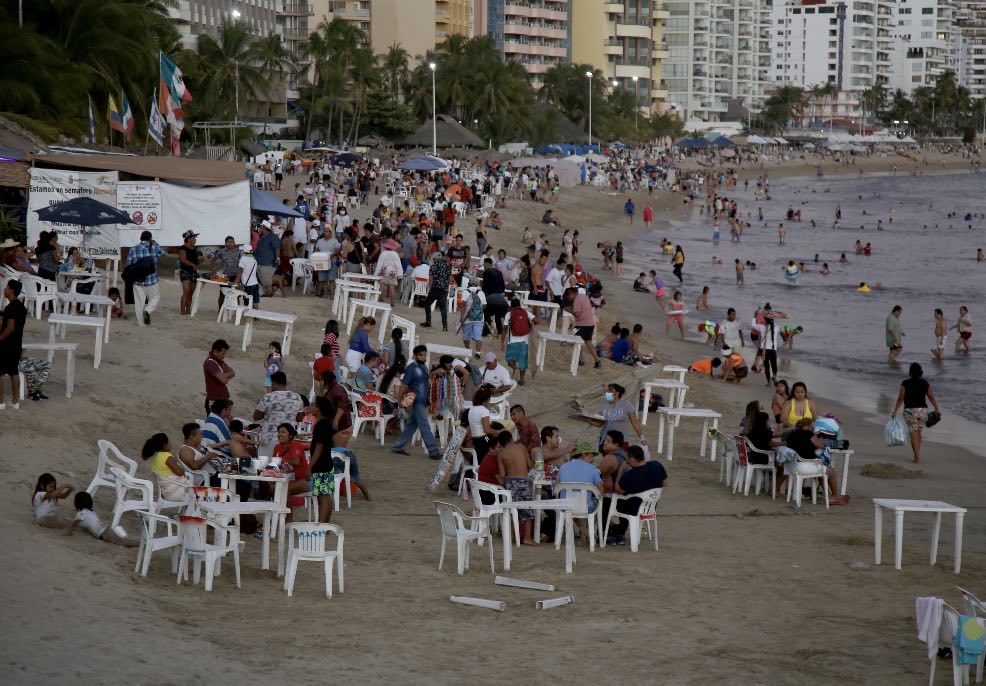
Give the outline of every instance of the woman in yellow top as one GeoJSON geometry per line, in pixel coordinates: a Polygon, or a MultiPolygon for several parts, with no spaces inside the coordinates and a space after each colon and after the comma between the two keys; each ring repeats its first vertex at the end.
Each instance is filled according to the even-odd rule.
{"type": "Polygon", "coordinates": [[[147,440],[142,448],[141,455],[145,460],[151,460],[151,469],[157,476],[161,496],[166,500],[177,501],[182,501],[186,499],[185,488],[192,486],[182,462],[170,453],[170,441],[165,433],[157,433],[147,440]]]}
{"type": "Polygon", "coordinates": [[[680,283],[683,282],[682,271],[685,261],[685,256],[682,248],[680,245],[676,245],[672,263],[673,261],[673,273],[678,279],[680,283]]]}
{"type": "Polygon", "coordinates": [[[791,389],[791,396],[784,404],[780,413],[780,419],[787,428],[794,428],[800,420],[805,419],[813,420],[819,416],[818,408],[814,401],[808,398],[807,390],[804,382],[795,382],[791,389]]]}

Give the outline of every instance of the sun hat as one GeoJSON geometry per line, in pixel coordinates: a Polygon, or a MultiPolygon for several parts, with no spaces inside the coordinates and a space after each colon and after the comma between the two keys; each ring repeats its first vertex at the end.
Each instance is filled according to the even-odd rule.
{"type": "Polygon", "coordinates": [[[573,455],[579,456],[587,454],[591,454],[594,455],[599,454],[597,450],[591,443],[587,442],[582,442],[577,445],[573,455]]]}
{"type": "Polygon", "coordinates": [[[386,250],[395,250],[398,248],[398,244],[392,239],[387,239],[383,244],[383,248],[386,250]]]}

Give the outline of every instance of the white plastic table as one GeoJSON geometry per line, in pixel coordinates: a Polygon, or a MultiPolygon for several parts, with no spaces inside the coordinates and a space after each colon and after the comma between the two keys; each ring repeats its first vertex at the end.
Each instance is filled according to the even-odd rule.
{"type": "Polygon", "coordinates": [[[504,569],[509,571],[512,553],[511,546],[511,509],[544,510],[557,510],[559,518],[564,513],[566,526],[565,549],[565,572],[571,574],[575,560],[574,528],[573,517],[573,503],[567,499],[552,499],[548,500],[542,500],[503,502],[496,506],[501,512],[501,530],[503,542],[503,563],[504,569]]]}
{"type": "Polygon", "coordinates": [[[468,348],[431,343],[426,344],[427,350],[426,365],[430,367],[431,363],[431,354],[434,353],[440,355],[450,355],[467,361],[471,359],[472,351],[468,348]]]}
{"type": "Polygon", "coordinates": [[[535,366],[538,371],[543,371],[545,362],[547,343],[552,341],[571,346],[570,372],[573,377],[577,376],[579,357],[584,342],[582,338],[577,336],[555,333],[551,332],[539,331],[537,348],[535,358],[535,366]]]}
{"type": "Polygon", "coordinates": [[[347,314],[348,302],[350,297],[354,296],[358,296],[368,300],[375,301],[379,300],[380,288],[375,284],[357,282],[345,279],[337,279],[335,294],[332,305],[332,312],[341,318],[347,314]]]}
{"type": "Polygon", "coordinates": [[[840,487],[840,495],[846,495],[849,469],[850,462],[854,452],[853,450],[829,449],[830,455],[834,456],[837,454],[841,454],[843,459],[842,463],[840,487]]]}
{"type": "Polygon", "coordinates": [[[648,410],[652,395],[653,389],[657,388],[668,389],[670,392],[668,397],[667,407],[678,408],[683,408],[684,398],[689,386],[681,382],[668,379],[654,379],[644,383],[644,403],[642,408],[638,409],[638,417],[643,425],[647,424],[649,412],[648,410]]]}
{"type": "MultiPolygon", "coordinates": [[[[101,353],[103,341],[103,330],[106,323],[104,318],[53,313],[48,317],[49,329],[49,344],[54,344],[56,340],[56,330],[61,326],[88,326],[96,329],[95,336],[94,356],[93,365],[94,369],[98,369],[101,359],[101,353]]],[[[49,363],[53,357],[53,350],[49,350],[49,363]]]]}
{"type": "Polygon", "coordinates": [[[74,388],[75,364],[75,354],[78,344],[74,343],[42,343],[44,342],[30,343],[26,342],[22,344],[22,350],[43,350],[48,352],[48,361],[51,362],[56,351],[64,351],[67,357],[66,366],[66,397],[71,398],[74,388]]]}
{"type": "MultiPolygon", "coordinates": [[[[679,408],[663,407],[658,409],[659,415],[659,427],[657,453],[663,453],[665,424],[667,426],[668,434],[667,457],[668,461],[673,461],[673,452],[674,434],[678,418],[698,418],[703,420],[700,450],[700,456],[704,458],[708,435],[709,423],[711,419],[713,429],[718,429],[718,421],[722,415],[712,410],[696,408],[679,408]]],[[[717,442],[717,435],[713,434],[711,441],[711,460],[715,461],[717,442]]]]}
{"type": "Polygon", "coordinates": [[[196,286],[193,293],[190,311],[190,316],[194,317],[198,312],[201,296],[205,286],[229,287],[229,281],[216,281],[204,278],[198,278],[196,281],[196,286]]]}
{"type": "Polygon", "coordinates": [[[540,301],[528,299],[526,306],[530,309],[547,309],[551,311],[548,327],[548,331],[552,333],[556,333],[558,318],[561,308],[557,303],[548,301],[540,301]]]}
{"type": "Polygon", "coordinates": [[[678,382],[684,383],[685,378],[688,371],[688,369],[680,366],[674,365],[665,365],[663,368],[663,372],[673,375],[678,375],[678,382]]]}
{"type": "Polygon", "coordinates": [[[942,513],[953,513],[955,517],[954,573],[960,573],[964,514],[968,510],[942,501],[929,501],[898,499],[873,499],[875,514],[874,526],[875,564],[881,564],[882,544],[882,508],[893,511],[895,518],[895,569],[900,570],[902,561],[903,523],[905,512],[926,512],[936,514],[931,544],[930,565],[936,564],[942,513]]]}
{"type": "MultiPolygon", "coordinates": [[[[417,344],[416,323],[410,320],[395,314],[391,313],[389,323],[391,329],[396,328],[401,328],[404,332],[403,341],[407,342],[408,347],[412,350],[417,344]]],[[[383,326],[379,327],[379,341],[382,346],[384,339],[389,337],[390,333],[383,326]]]]}
{"type": "Polygon", "coordinates": [[[272,501],[248,501],[244,502],[201,502],[196,504],[198,508],[214,518],[223,518],[238,517],[244,514],[263,515],[263,534],[261,568],[265,570],[270,568],[270,545],[273,517],[278,514],[278,547],[279,569],[284,555],[284,533],[282,524],[284,519],[281,515],[285,515],[290,511],[287,507],[272,501]]]}
{"type": "Polygon", "coordinates": [[[348,302],[348,316],[346,322],[346,332],[351,331],[356,317],[356,313],[359,308],[362,312],[362,316],[373,315],[380,317],[377,325],[382,335],[387,329],[387,322],[390,317],[392,308],[389,304],[365,299],[350,298],[348,302]]]}
{"type": "MultiPolygon", "coordinates": [[[[62,304],[62,314],[67,315],[72,315],[71,309],[73,305],[84,305],[96,307],[96,316],[102,316],[105,322],[103,333],[103,340],[105,344],[109,342],[111,318],[113,301],[108,297],[100,295],[95,295],[72,292],[60,292],[56,294],[58,299],[62,304]],[[105,312],[101,315],[99,315],[99,307],[105,308],[105,312]]],[[[60,336],[64,338],[64,327],[61,327],[60,336]]]]}
{"type": "Polygon", "coordinates": [[[285,327],[282,342],[282,355],[287,356],[290,352],[294,324],[298,315],[264,310],[252,309],[247,311],[243,315],[246,320],[242,344],[242,349],[245,353],[252,340],[253,331],[255,320],[262,320],[283,323],[285,327]]]}
{"type": "MultiPolygon", "coordinates": [[[[539,502],[542,498],[542,488],[546,486],[553,488],[556,481],[546,478],[531,478],[534,500],[539,502]]],[[[534,520],[534,540],[539,542],[541,530],[541,516],[536,516],[534,520]]]]}

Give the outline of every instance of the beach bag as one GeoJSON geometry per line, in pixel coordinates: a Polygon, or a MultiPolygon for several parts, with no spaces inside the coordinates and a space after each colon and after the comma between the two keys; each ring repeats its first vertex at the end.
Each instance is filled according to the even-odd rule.
{"type": "Polygon", "coordinates": [[[121,275],[124,282],[130,284],[141,281],[156,271],[156,261],[151,257],[143,257],[124,267],[121,275]]]}
{"type": "Polygon", "coordinates": [[[469,301],[467,312],[466,310],[465,320],[470,322],[483,320],[483,304],[481,299],[477,293],[473,293],[469,301]]]}
{"type": "Polygon", "coordinates": [[[510,316],[510,326],[511,334],[518,337],[529,335],[531,329],[530,325],[530,321],[526,311],[521,307],[511,309],[510,316]]]}
{"type": "Polygon", "coordinates": [[[928,427],[932,427],[941,421],[941,416],[938,412],[932,411],[927,414],[926,425],[928,427]]]}
{"type": "Polygon", "coordinates": [[[904,445],[907,440],[907,431],[906,427],[902,421],[896,418],[892,418],[885,427],[884,438],[886,445],[890,447],[904,445]]]}

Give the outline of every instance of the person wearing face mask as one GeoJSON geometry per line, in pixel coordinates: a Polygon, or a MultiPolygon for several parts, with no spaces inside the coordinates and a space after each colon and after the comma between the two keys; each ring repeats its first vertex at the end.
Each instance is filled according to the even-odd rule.
{"type": "Polygon", "coordinates": [[[631,427],[638,436],[641,444],[646,444],[641,424],[637,418],[635,409],[625,398],[625,388],[618,384],[612,383],[606,386],[604,398],[598,413],[603,419],[586,418],[585,420],[594,426],[601,427],[598,443],[602,445],[609,431],[618,431],[624,436],[629,436],[631,427]]]}

